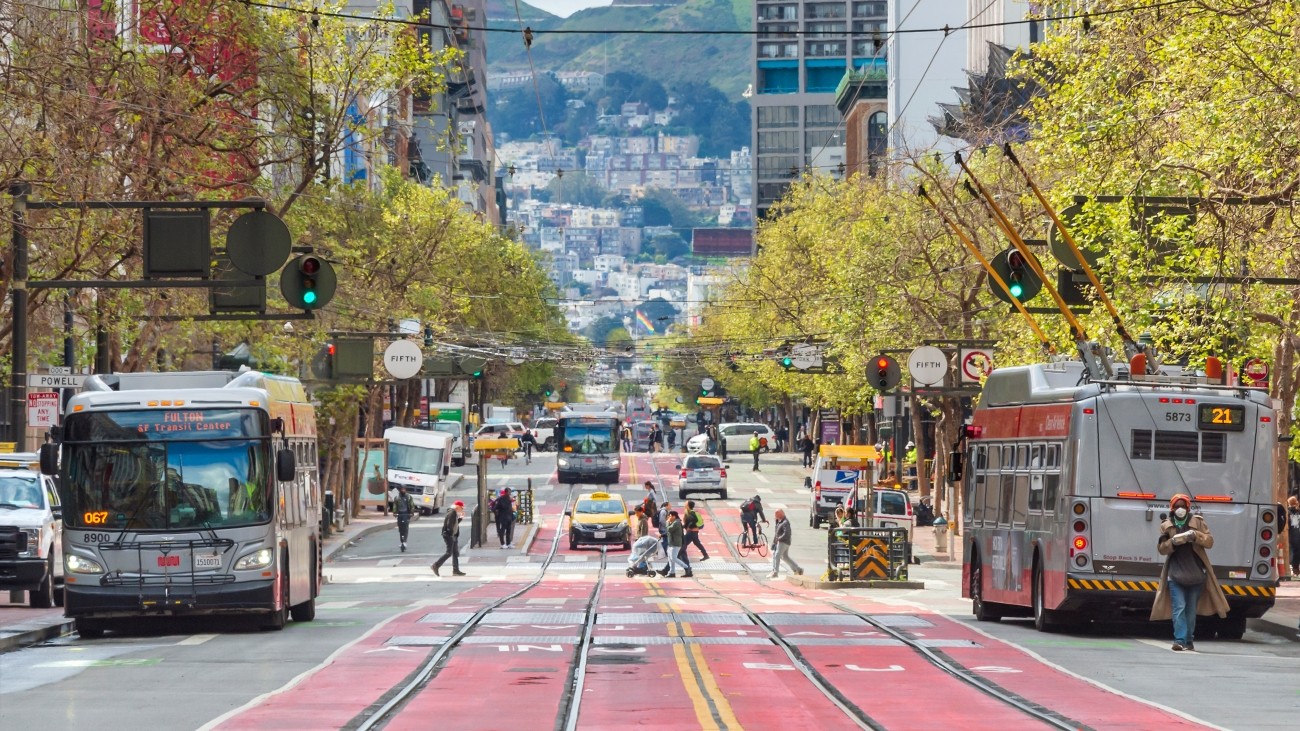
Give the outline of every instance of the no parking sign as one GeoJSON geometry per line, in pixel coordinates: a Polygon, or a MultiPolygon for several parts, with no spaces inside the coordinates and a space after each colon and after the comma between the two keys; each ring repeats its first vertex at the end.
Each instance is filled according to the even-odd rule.
{"type": "Polygon", "coordinates": [[[977,384],[993,370],[993,352],[991,348],[962,348],[960,352],[959,365],[961,384],[977,384]]]}

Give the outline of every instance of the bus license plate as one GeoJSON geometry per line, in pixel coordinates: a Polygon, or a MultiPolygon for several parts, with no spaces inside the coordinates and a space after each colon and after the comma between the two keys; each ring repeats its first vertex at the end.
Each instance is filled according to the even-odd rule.
{"type": "Polygon", "coordinates": [[[221,567],[221,554],[215,554],[213,555],[194,555],[194,569],[216,569],[221,567]]]}
{"type": "Polygon", "coordinates": [[[595,531],[592,536],[596,539],[602,539],[606,537],[606,531],[595,531]]]}

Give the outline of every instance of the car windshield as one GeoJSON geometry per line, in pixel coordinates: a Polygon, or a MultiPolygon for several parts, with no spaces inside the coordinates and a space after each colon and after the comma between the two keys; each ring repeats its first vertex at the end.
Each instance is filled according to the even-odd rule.
{"type": "Polygon", "coordinates": [[[705,457],[690,457],[685,464],[685,469],[709,469],[718,467],[719,463],[716,459],[712,459],[705,457]]]}
{"type": "Polygon", "coordinates": [[[65,519],[71,527],[147,530],[174,530],[179,528],[248,525],[270,521],[273,511],[273,484],[269,469],[271,449],[263,413],[248,409],[93,412],[69,416],[64,447],[68,483],[65,519]]]}
{"type": "Polygon", "coordinates": [[[575,514],[596,514],[619,513],[625,512],[624,504],[616,500],[598,500],[590,499],[578,501],[575,514]]]}
{"type": "Polygon", "coordinates": [[[441,471],[444,451],[440,448],[424,447],[389,443],[388,450],[388,469],[404,471],[429,475],[439,475],[441,471]]]}
{"type": "Polygon", "coordinates": [[[606,426],[577,426],[571,425],[565,428],[563,448],[565,452],[580,454],[599,454],[611,452],[612,436],[610,428],[606,426]]]}
{"type": "Polygon", "coordinates": [[[431,430],[452,435],[457,436],[461,433],[461,429],[459,425],[455,423],[436,423],[432,425],[431,430]]]}
{"type": "Polygon", "coordinates": [[[43,508],[39,483],[36,477],[14,476],[0,476],[0,508],[12,509],[19,508],[43,508]]]}
{"type": "Polygon", "coordinates": [[[885,514],[898,515],[905,515],[907,498],[902,493],[891,491],[880,491],[881,512],[885,514]]]}

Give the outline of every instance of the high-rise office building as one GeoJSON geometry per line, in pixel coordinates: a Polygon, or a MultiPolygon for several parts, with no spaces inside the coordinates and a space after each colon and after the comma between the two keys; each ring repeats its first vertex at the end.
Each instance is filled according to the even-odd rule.
{"type": "Polygon", "coordinates": [[[851,67],[884,74],[888,8],[887,0],[756,0],[755,7],[754,81],[751,99],[753,114],[754,201],[756,214],[762,216],[782,197],[791,181],[810,168],[839,177],[847,138],[836,103],[836,89],[851,67]]]}

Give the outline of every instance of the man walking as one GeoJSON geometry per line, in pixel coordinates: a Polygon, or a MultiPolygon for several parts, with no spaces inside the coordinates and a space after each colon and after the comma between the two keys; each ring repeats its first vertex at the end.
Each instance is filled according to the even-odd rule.
{"type": "Polygon", "coordinates": [[[753,456],[753,466],[752,471],[759,471],[759,456],[761,444],[759,436],[760,432],[755,429],[749,441],[749,448],[753,456]]]}
{"type": "Polygon", "coordinates": [[[430,566],[436,576],[440,576],[439,570],[449,557],[452,561],[453,576],[465,576],[466,574],[460,571],[458,563],[459,553],[459,525],[464,507],[464,503],[458,500],[454,502],[452,510],[448,511],[442,530],[442,536],[446,545],[446,552],[430,566]]]}
{"type": "Polygon", "coordinates": [[[762,523],[767,524],[760,496],[755,496],[741,504],[742,540],[746,546],[753,547],[759,545],[758,530],[758,524],[761,519],[762,523]]]}
{"type": "Polygon", "coordinates": [[[413,500],[407,492],[405,485],[398,485],[398,494],[394,501],[394,512],[396,516],[401,551],[406,553],[410,519],[415,510],[413,500]]]}
{"type": "Polygon", "coordinates": [[[684,519],[684,536],[683,557],[689,565],[689,558],[685,549],[691,545],[695,545],[700,551],[702,561],[708,561],[709,555],[699,538],[699,533],[703,526],[703,521],[699,513],[695,511],[695,503],[692,499],[685,502],[686,508],[684,519]]]}
{"type": "Polygon", "coordinates": [[[803,570],[788,554],[791,544],[791,527],[783,509],[777,509],[774,514],[776,519],[775,532],[772,545],[772,570],[768,578],[778,578],[779,574],[780,563],[784,561],[796,575],[803,575],[803,570]]]}
{"type": "Polygon", "coordinates": [[[683,540],[683,530],[679,515],[676,511],[669,511],[667,518],[667,529],[666,533],[667,543],[668,565],[659,573],[663,576],[675,578],[677,568],[681,568],[686,578],[691,578],[693,573],[690,567],[682,558],[683,540]]]}
{"type": "Polygon", "coordinates": [[[622,451],[627,452],[631,452],[633,447],[632,442],[632,431],[630,425],[625,422],[621,429],[621,433],[622,451]]]}
{"type": "Polygon", "coordinates": [[[1160,578],[1160,583],[1150,617],[1153,621],[1172,619],[1174,639],[1171,649],[1175,651],[1193,650],[1196,615],[1213,613],[1224,619],[1227,615],[1229,607],[1206,551],[1212,547],[1214,541],[1207,524],[1201,516],[1191,514],[1191,498],[1184,494],[1175,494],[1170,501],[1171,514],[1161,523],[1157,546],[1158,553],[1167,556],[1160,578]]]}
{"type": "Polygon", "coordinates": [[[503,488],[498,496],[492,503],[491,507],[494,517],[501,550],[513,548],[513,534],[516,507],[509,488],[503,488]]]}
{"type": "Polygon", "coordinates": [[[813,457],[815,445],[810,435],[805,433],[800,442],[800,446],[803,456],[803,467],[810,468],[814,466],[813,457]]]}

